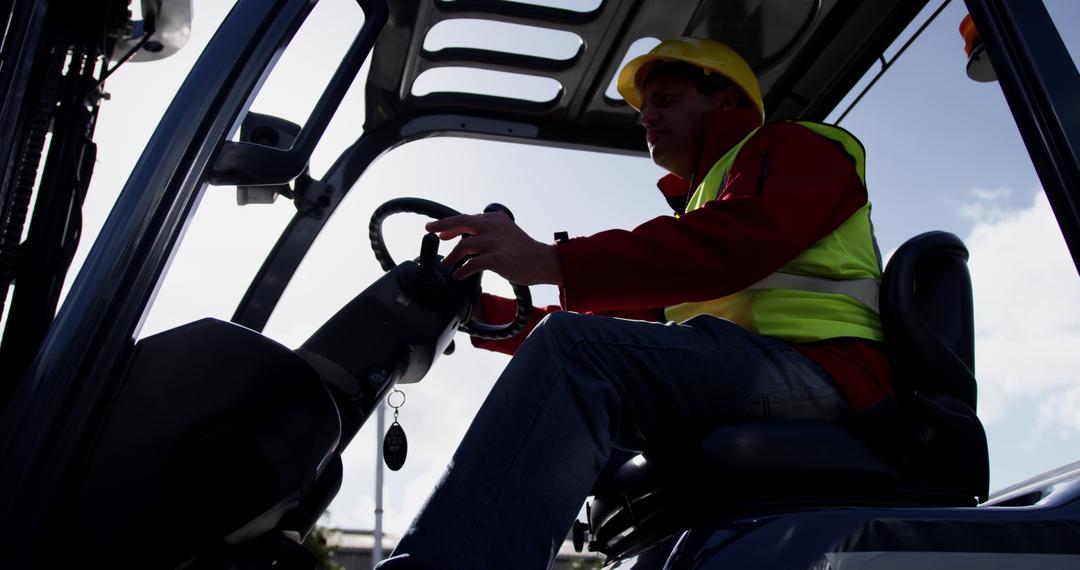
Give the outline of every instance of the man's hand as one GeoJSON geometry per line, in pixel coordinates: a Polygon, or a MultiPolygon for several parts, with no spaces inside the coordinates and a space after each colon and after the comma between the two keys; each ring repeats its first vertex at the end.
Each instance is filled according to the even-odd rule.
{"type": "Polygon", "coordinates": [[[503,211],[476,215],[459,215],[446,218],[426,224],[426,229],[431,232],[438,233],[440,239],[447,240],[466,235],[445,258],[443,263],[451,267],[468,257],[468,261],[453,273],[456,279],[463,279],[480,271],[491,270],[513,283],[524,285],[549,284],[562,285],[561,267],[554,245],[544,244],[533,239],[520,229],[503,211]]]}

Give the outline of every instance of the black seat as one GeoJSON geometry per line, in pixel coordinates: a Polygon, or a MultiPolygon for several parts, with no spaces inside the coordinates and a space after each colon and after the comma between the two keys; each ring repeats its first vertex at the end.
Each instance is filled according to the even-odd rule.
{"type": "MultiPolygon", "coordinates": [[[[807,422],[762,423],[719,426],[702,441],[699,452],[681,460],[654,460],[639,455],[605,471],[595,488],[589,514],[590,548],[614,556],[627,555],[705,518],[810,507],[866,505],[973,505],[988,494],[988,465],[985,435],[975,412],[972,298],[966,249],[960,239],[946,232],[929,232],[912,238],[897,250],[884,272],[881,293],[881,313],[887,349],[896,374],[896,402],[847,425],[807,422]]],[[[575,529],[579,543],[585,527],[579,524],[575,529]]]]}

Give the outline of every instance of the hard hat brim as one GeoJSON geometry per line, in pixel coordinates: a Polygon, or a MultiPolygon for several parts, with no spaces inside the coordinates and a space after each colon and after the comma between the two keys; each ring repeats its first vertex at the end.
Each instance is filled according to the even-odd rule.
{"type": "Polygon", "coordinates": [[[661,50],[662,53],[656,53],[656,49],[652,52],[636,57],[630,61],[620,70],[616,84],[617,90],[627,103],[636,110],[640,110],[642,102],[639,87],[651,67],[658,62],[683,62],[703,69],[705,73],[716,72],[730,79],[735,87],[741,91],[758,111],[764,120],[765,115],[764,106],[756,79],[753,72],[742,58],[725,46],[724,49],[736,57],[745,71],[736,71],[734,77],[732,69],[703,67],[699,57],[683,54],[673,50],[661,50]],[[747,91],[747,87],[753,88],[752,92],[747,91]]]}
{"type": "Polygon", "coordinates": [[[638,89],[639,79],[645,79],[638,77],[639,72],[643,73],[654,63],[660,61],[686,61],[681,58],[675,58],[653,54],[644,54],[633,59],[623,67],[619,74],[617,84],[617,90],[627,103],[636,110],[640,110],[641,104],[641,98],[638,89]]]}

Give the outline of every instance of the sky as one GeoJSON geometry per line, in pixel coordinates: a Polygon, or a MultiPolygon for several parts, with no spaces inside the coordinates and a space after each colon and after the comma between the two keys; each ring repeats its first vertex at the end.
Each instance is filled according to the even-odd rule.
{"type": "MultiPolygon", "coordinates": [[[[965,55],[957,28],[966,8],[955,0],[841,123],[867,147],[867,179],[876,230],[883,252],[891,252],[909,237],[934,228],[955,232],[970,247],[976,316],[976,371],[979,382],[979,412],[989,437],[992,491],[1080,458],[1080,326],[1080,282],[998,85],[973,83],[964,73],[965,55]]],[[[293,279],[264,333],[293,348],[381,273],[367,243],[367,222],[374,208],[389,198],[410,195],[438,200],[461,211],[478,211],[494,200],[510,206],[522,228],[542,241],[561,229],[582,236],[613,227],[628,228],[669,211],[653,185],[664,172],[644,158],[452,138],[436,138],[409,143],[384,155],[370,168],[332,218],[293,279]]],[[[208,187],[140,332],[140,338],[206,316],[228,319],[256,270],[295,210],[289,201],[237,207],[233,187],[208,187]]],[[[476,350],[459,336],[457,353],[439,360],[425,381],[405,388],[408,398],[399,419],[409,438],[409,458],[400,472],[386,472],[384,530],[400,535],[436,481],[470,421],[508,357],[476,350]]],[[[109,79],[97,129],[98,159],[85,206],[84,236],[70,276],[74,275],[161,114],[231,4],[220,0],[195,0],[192,39],[176,56],[155,63],[126,64],[109,79]]],[[[251,108],[302,123],[362,21],[362,13],[352,0],[322,0],[283,55],[251,108]]],[[[366,425],[344,454],[345,482],[324,523],[345,528],[372,528],[374,516],[375,425],[366,425]]],[[[355,82],[312,158],[311,173],[317,178],[362,132],[364,107],[362,79],[355,82]]],[[[527,31],[494,28],[466,34],[467,45],[507,45],[512,49],[564,49],[565,41],[527,31]]],[[[386,238],[397,259],[417,253],[424,219],[405,215],[387,221],[386,238]]],[[[1080,1],[1056,0],[1046,2],[1076,62],[1080,47],[1080,1]]],[[[423,90],[489,80],[458,73],[424,79],[423,90]]],[[[493,83],[493,88],[533,94],[542,87],[518,80],[493,83]]],[[[535,303],[556,303],[553,287],[534,287],[535,303]]],[[[485,277],[485,290],[507,294],[510,288],[496,276],[485,277]]],[[[453,45],[463,37],[447,35],[429,39],[436,48],[453,45]]],[[[933,0],[915,24],[920,23],[941,3],[933,0]]],[[[910,29],[885,55],[891,61],[910,29]]]]}

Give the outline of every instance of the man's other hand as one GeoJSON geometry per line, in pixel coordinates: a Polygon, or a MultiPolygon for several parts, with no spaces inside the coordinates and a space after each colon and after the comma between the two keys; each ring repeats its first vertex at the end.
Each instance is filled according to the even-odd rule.
{"type": "Polygon", "coordinates": [[[444,259],[443,263],[452,267],[467,258],[466,262],[454,272],[455,279],[463,279],[484,270],[491,270],[513,283],[524,285],[549,284],[562,285],[562,278],[560,262],[554,245],[546,244],[534,240],[503,212],[495,212],[476,215],[459,215],[446,218],[426,224],[426,230],[438,234],[441,240],[449,240],[461,236],[465,236],[444,259]]]}

